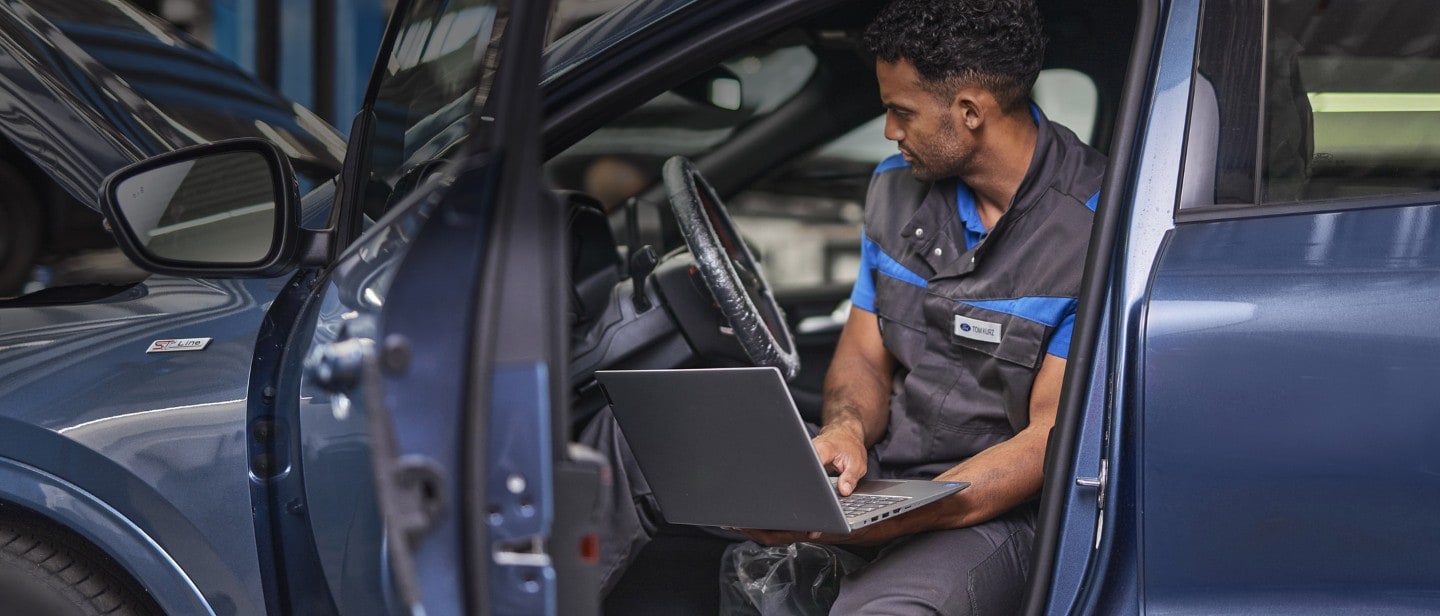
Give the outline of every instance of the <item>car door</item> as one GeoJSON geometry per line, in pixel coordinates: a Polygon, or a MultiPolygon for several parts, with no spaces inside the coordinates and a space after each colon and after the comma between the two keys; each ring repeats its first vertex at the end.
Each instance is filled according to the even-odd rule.
{"type": "Polygon", "coordinates": [[[1201,13],[1184,174],[1175,224],[1156,261],[1138,362],[1141,429],[1136,433],[1145,603],[1151,610],[1222,612],[1243,604],[1249,612],[1329,613],[1434,611],[1440,578],[1431,565],[1440,536],[1433,514],[1440,502],[1433,443],[1440,421],[1434,402],[1440,395],[1440,341],[1431,317],[1440,293],[1440,104],[1440,53],[1433,5],[1406,0],[1327,2],[1207,1],[1201,13]]]}
{"type": "Polygon", "coordinates": [[[1057,573],[1085,581],[1076,603],[1052,605],[1058,613],[1411,613],[1435,610],[1439,580],[1430,564],[1440,539],[1433,441],[1440,419],[1435,412],[1440,344],[1429,316],[1440,295],[1440,144],[1435,17],[1427,4],[1400,0],[1380,2],[1290,2],[1282,0],[1213,0],[1167,6],[1152,101],[1139,152],[1109,306],[1108,395],[1091,404],[1112,409],[1106,429],[1108,470],[1087,482],[1103,491],[1107,509],[1088,565],[1057,573]]]}
{"type": "Polygon", "coordinates": [[[564,373],[564,275],[559,204],[540,184],[536,92],[545,3],[474,0],[401,4],[389,28],[364,109],[356,122],[345,182],[348,196],[338,228],[369,227],[332,266],[322,297],[309,309],[316,324],[298,397],[306,522],[313,541],[280,550],[296,571],[320,572],[331,609],[339,613],[411,612],[418,606],[431,613],[558,613],[559,581],[571,582],[585,537],[574,537],[565,554],[551,555],[556,500],[567,496],[564,486],[598,480],[599,467],[570,465],[564,439],[552,436],[551,425],[564,425],[565,394],[551,375],[564,373]],[[562,490],[556,491],[552,473],[560,474],[562,490]]]}

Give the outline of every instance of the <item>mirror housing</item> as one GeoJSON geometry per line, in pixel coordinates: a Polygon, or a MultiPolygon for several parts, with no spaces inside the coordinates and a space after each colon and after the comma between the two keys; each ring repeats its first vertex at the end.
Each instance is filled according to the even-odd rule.
{"type": "Polygon", "coordinates": [[[213,277],[272,277],[298,265],[302,230],[299,224],[298,183],[288,160],[272,143],[256,138],[241,138],[183,148],[129,165],[110,175],[102,186],[100,198],[103,217],[126,255],[139,266],[151,272],[171,275],[213,277]]]}

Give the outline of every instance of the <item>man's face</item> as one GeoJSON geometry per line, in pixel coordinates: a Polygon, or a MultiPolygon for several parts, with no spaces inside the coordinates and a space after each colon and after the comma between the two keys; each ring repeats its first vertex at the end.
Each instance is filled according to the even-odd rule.
{"type": "Polygon", "coordinates": [[[967,167],[974,153],[974,144],[967,131],[959,130],[949,102],[941,100],[920,85],[920,77],[912,64],[903,58],[893,63],[877,61],[877,77],[882,100],[887,110],[885,129],[885,137],[896,142],[905,160],[912,164],[912,172],[918,180],[929,182],[960,175],[967,167]]]}

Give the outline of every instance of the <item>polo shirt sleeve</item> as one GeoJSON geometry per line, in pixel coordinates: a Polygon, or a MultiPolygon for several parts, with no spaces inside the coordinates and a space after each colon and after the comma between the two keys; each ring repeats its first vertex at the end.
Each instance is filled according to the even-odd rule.
{"type": "Polygon", "coordinates": [[[874,277],[877,264],[876,255],[878,248],[864,233],[862,228],[861,241],[861,257],[859,271],[850,297],[852,305],[869,312],[875,313],[875,288],[874,277]]]}
{"type": "Polygon", "coordinates": [[[1065,315],[1051,336],[1047,349],[1047,353],[1063,359],[1068,359],[1068,353],[1071,341],[1076,313],[1072,307],[1065,315]]]}

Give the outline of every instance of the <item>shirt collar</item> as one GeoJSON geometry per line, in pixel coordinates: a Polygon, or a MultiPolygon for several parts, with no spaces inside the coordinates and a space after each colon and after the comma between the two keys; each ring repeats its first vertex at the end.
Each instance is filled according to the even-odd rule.
{"type": "MultiPolygon", "coordinates": [[[[973,191],[963,182],[956,179],[956,204],[959,215],[965,226],[965,237],[967,249],[973,249],[984,237],[987,232],[976,206],[974,195],[973,191]]],[[[1032,118],[1038,127],[1043,116],[1039,108],[1035,103],[1031,102],[1029,106],[1032,118]]]]}

